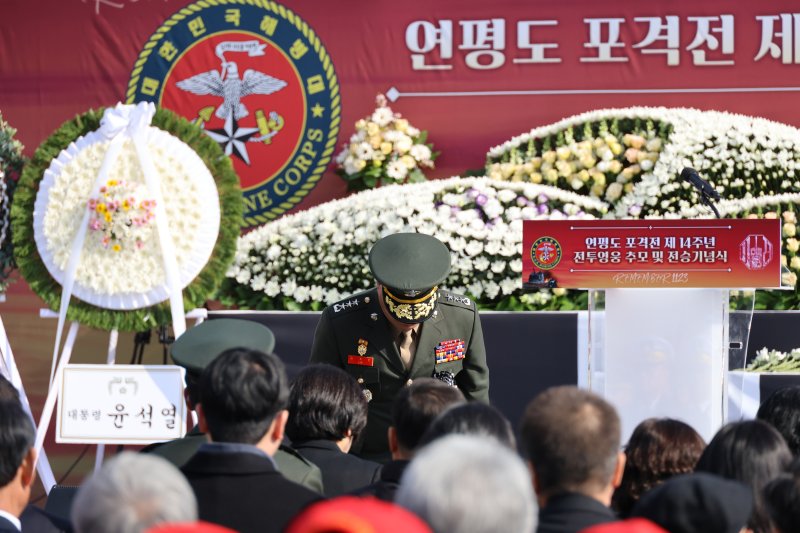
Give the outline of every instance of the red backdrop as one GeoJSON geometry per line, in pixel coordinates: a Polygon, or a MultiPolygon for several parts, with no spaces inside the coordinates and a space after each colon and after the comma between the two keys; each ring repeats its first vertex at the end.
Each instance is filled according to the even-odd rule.
{"type": "MultiPolygon", "coordinates": [[[[771,2],[687,1],[614,1],[576,0],[568,3],[537,0],[523,3],[509,0],[486,2],[455,0],[389,2],[306,0],[302,2],[283,2],[315,30],[332,58],[341,87],[342,107],[341,145],[353,131],[353,122],[373,110],[375,94],[395,88],[402,94],[391,106],[424,130],[441,153],[433,177],[449,176],[482,167],[487,149],[533,127],[590,109],[639,105],[683,106],[731,111],[800,125],[796,78],[800,65],[800,15],[792,15],[797,2],[781,0],[771,2]],[[415,68],[414,62],[445,67],[431,70],[415,68]]],[[[0,111],[16,128],[29,153],[62,122],[90,108],[123,101],[134,61],[152,33],[174,13],[189,3],[183,0],[4,0],[0,5],[0,111]]],[[[345,193],[344,182],[329,170],[299,208],[305,208],[345,193]]]]}

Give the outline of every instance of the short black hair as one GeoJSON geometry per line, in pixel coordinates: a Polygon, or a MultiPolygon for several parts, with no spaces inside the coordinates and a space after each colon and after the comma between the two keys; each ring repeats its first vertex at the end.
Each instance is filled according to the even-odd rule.
{"type": "Polygon", "coordinates": [[[18,470],[28,452],[34,445],[36,434],[31,420],[18,401],[6,399],[0,401],[0,487],[5,487],[15,478],[18,470]]]}
{"type": "Polygon", "coordinates": [[[450,406],[466,402],[463,393],[457,388],[433,378],[423,378],[415,380],[410,386],[402,388],[396,396],[392,408],[392,424],[395,428],[398,442],[406,451],[412,451],[417,448],[423,435],[436,417],[450,406]]]}
{"type": "Polygon", "coordinates": [[[759,407],[756,418],[772,425],[784,438],[792,453],[796,457],[800,456],[800,386],[791,386],[775,390],[759,407]]]}
{"type": "Polygon", "coordinates": [[[452,434],[461,434],[492,437],[510,449],[516,451],[516,442],[512,426],[505,416],[497,409],[490,405],[478,402],[471,402],[464,404],[452,406],[441,413],[431,424],[420,441],[420,446],[424,446],[441,437],[452,434]]]}
{"type": "Polygon", "coordinates": [[[619,417],[614,407],[597,395],[573,386],[561,386],[547,389],[532,400],[525,410],[521,424],[521,435],[523,450],[531,462],[541,492],[551,495],[561,492],[589,492],[603,487],[611,481],[616,467],[621,438],[621,425],[619,417]]]}
{"type": "Polygon", "coordinates": [[[19,401],[19,392],[9,380],[4,376],[0,373],[0,401],[19,401]]]}
{"type": "Polygon", "coordinates": [[[255,444],[261,440],[266,433],[276,414],[287,406],[288,388],[283,364],[276,355],[245,348],[233,348],[223,352],[205,368],[200,379],[200,402],[213,441],[255,444]]]}
{"type": "Polygon", "coordinates": [[[773,526],[781,533],[800,531],[800,463],[795,459],[788,472],[780,475],[767,484],[763,492],[763,499],[773,526]]]}
{"type": "Polygon", "coordinates": [[[749,420],[729,423],[721,428],[710,441],[700,457],[694,471],[711,473],[725,478],[739,481],[750,486],[754,495],[755,505],[747,527],[756,531],[769,531],[769,518],[763,502],[762,492],[767,483],[784,471],[792,461],[792,455],[784,439],[776,429],[766,422],[759,420],[749,420]]]}
{"type": "Polygon", "coordinates": [[[362,389],[353,377],[343,370],[328,364],[315,364],[306,367],[299,372],[292,383],[289,399],[289,417],[286,427],[286,434],[294,442],[319,439],[337,441],[346,437],[348,430],[352,431],[354,441],[366,426],[368,407],[362,389]]]}

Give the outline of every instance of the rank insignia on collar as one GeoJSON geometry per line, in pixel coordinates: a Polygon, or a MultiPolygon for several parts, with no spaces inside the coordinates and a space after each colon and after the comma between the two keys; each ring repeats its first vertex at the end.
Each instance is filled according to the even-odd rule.
{"type": "Polygon", "coordinates": [[[360,356],[362,356],[366,355],[367,351],[368,343],[369,342],[364,339],[360,338],[358,340],[358,346],[357,351],[360,356]]]}
{"type": "Polygon", "coordinates": [[[377,321],[378,319],[378,314],[376,313],[372,313],[371,312],[370,317],[372,321],[377,321]]]}
{"type": "Polygon", "coordinates": [[[459,339],[443,340],[435,347],[435,362],[438,364],[464,359],[466,355],[465,344],[463,340],[459,339]]]}
{"type": "Polygon", "coordinates": [[[363,396],[364,396],[368,404],[371,400],[372,400],[373,396],[372,392],[368,389],[364,388],[366,389],[362,389],[363,396]]]}

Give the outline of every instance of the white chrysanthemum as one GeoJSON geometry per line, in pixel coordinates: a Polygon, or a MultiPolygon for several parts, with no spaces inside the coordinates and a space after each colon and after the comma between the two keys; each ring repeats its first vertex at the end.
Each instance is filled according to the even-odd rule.
{"type": "Polygon", "coordinates": [[[408,172],[408,168],[399,160],[393,160],[387,165],[386,170],[387,176],[398,181],[402,180],[406,177],[408,172]]]}
{"type": "Polygon", "coordinates": [[[371,117],[372,122],[376,124],[381,127],[385,127],[391,122],[394,117],[394,115],[391,109],[387,107],[378,107],[373,113],[371,117]]]}
{"type": "Polygon", "coordinates": [[[412,157],[418,161],[430,161],[432,154],[430,148],[423,144],[415,144],[410,148],[409,152],[412,157]]]}

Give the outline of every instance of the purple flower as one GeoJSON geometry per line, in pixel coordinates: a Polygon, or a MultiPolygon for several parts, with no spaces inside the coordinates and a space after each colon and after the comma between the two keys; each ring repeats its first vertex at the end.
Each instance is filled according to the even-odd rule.
{"type": "Polygon", "coordinates": [[[522,207],[528,206],[529,202],[526,198],[522,196],[518,196],[516,200],[516,202],[517,206],[522,207]]]}
{"type": "Polygon", "coordinates": [[[454,215],[461,211],[461,208],[457,206],[451,206],[450,211],[451,209],[451,215],[454,215]]]}
{"type": "Polygon", "coordinates": [[[547,214],[549,211],[548,205],[544,204],[540,204],[537,208],[538,214],[543,215],[547,214]]]}
{"type": "Polygon", "coordinates": [[[641,212],[642,207],[638,205],[634,205],[629,208],[629,213],[631,216],[638,217],[641,212]]]}
{"type": "Polygon", "coordinates": [[[537,199],[537,201],[541,204],[545,203],[550,199],[544,194],[540,194],[537,199]]]}
{"type": "Polygon", "coordinates": [[[484,206],[487,202],[488,201],[488,197],[487,196],[483,194],[479,194],[475,199],[476,204],[479,206],[484,206]]]}

